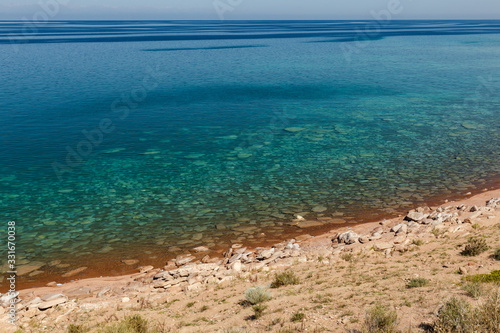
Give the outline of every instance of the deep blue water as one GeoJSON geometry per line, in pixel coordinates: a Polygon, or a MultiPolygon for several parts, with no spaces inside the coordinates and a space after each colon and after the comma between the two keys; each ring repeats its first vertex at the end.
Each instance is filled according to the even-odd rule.
{"type": "MultiPolygon", "coordinates": [[[[138,248],[161,252],[205,244],[226,246],[230,240],[253,243],[264,226],[270,235],[282,233],[295,214],[331,222],[357,222],[362,217],[396,213],[437,196],[452,196],[482,187],[500,172],[500,21],[393,21],[373,30],[373,22],[323,21],[133,21],[60,21],[30,29],[18,22],[0,22],[0,215],[3,221],[15,220],[18,225],[18,256],[22,263],[74,258],[88,263],[89,255],[121,252],[121,257],[135,257],[138,248]]],[[[58,270],[44,266],[42,272],[58,270]]]]}

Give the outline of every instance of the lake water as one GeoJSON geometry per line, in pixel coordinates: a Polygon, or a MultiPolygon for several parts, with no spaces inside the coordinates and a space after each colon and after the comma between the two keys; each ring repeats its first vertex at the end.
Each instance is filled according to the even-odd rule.
{"type": "MultiPolygon", "coordinates": [[[[100,274],[106,266],[109,274],[123,272],[119,259],[140,258],[142,262],[154,263],[202,244],[220,250],[235,242],[258,244],[302,232],[288,223],[298,214],[325,223],[327,228],[342,223],[354,223],[392,215],[440,197],[452,198],[487,187],[500,172],[500,21],[395,21],[388,23],[333,21],[98,21],[67,21],[44,24],[30,30],[21,22],[0,22],[0,213],[4,235],[9,220],[17,221],[17,264],[35,264],[41,268],[22,277],[26,282],[58,275],[78,266],[88,266],[88,274],[100,274]]],[[[0,249],[0,261],[5,263],[6,249],[0,249]]]]}

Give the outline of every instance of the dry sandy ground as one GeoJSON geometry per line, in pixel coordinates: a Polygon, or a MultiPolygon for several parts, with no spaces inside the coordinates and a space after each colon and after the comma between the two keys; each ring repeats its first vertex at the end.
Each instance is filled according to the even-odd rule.
{"type": "MultiPolygon", "coordinates": [[[[332,239],[336,237],[339,230],[301,242],[301,256],[271,264],[259,269],[248,267],[223,283],[209,283],[194,291],[155,289],[141,281],[147,281],[148,273],[119,277],[82,280],[55,287],[36,288],[21,291],[20,298],[25,302],[45,294],[62,293],[69,296],[69,301],[44,311],[34,308],[18,312],[21,332],[66,332],[69,324],[81,325],[91,332],[96,332],[128,316],[138,314],[161,332],[344,332],[362,328],[366,310],[379,303],[398,312],[399,328],[405,332],[420,332],[425,325],[434,322],[439,307],[454,295],[468,299],[473,304],[481,301],[468,296],[463,289],[463,274],[487,273],[500,268],[500,263],[491,256],[494,249],[500,247],[500,206],[496,210],[477,218],[471,223],[449,223],[437,228],[426,226],[424,231],[414,234],[403,252],[393,251],[389,253],[374,250],[373,242],[332,248],[332,239]],[[257,320],[252,319],[253,309],[240,304],[246,289],[258,285],[269,286],[276,273],[287,269],[291,270],[301,279],[298,284],[269,289],[272,295],[263,316],[257,320]],[[460,253],[469,236],[483,236],[492,249],[474,257],[463,257],[460,253]],[[407,288],[408,281],[416,276],[429,280],[424,287],[407,288]],[[299,312],[305,315],[302,321],[292,322],[292,316],[299,312]],[[105,296],[97,297],[97,293],[107,287],[111,289],[105,296]]],[[[488,199],[500,197],[500,190],[482,193],[461,202],[447,203],[442,206],[458,205],[483,206],[488,199]]],[[[387,229],[403,221],[403,216],[393,220],[356,226],[352,230],[364,236],[382,223],[387,229]]],[[[6,324],[6,313],[0,316],[0,332],[14,332],[15,328],[6,324]]],[[[388,232],[384,239],[395,235],[388,232]]]]}

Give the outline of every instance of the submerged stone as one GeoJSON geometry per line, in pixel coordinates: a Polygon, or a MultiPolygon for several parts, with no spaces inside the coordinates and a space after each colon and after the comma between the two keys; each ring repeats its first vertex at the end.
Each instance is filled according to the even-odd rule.
{"type": "Polygon", "coordinates": [[[321,206],[316,206],[312,208],[312,211],[318,213],[319,213],[323,212],[327,210],[327,207],[321,206]]]}
{"type": "Polygon", "coordinates": [[[111,149],[103,151],[104,154],[111,154],[126,150],[126,148],[113,148],[115,149],[111,149]]]}
{"type": "Polygon", "coordinates": [[[250,157],[253,155],[249,153],[238,153],[237,157],[241,159],[245,159],[250,157]]]}
{"type": "Polygon", "coordinates": [[[88,268],[86,267],[82,267],[75,269],[68,272],[62,275],[63,278],[71,277],[80,273],[86,270],[88,268]]]}
{"type": "Polygon", "coordinates": [[[305,130],[305,128],[299,127],[288,127],[284,129],[286,132],[295,133],[300,132],[304,130],[305,130]]]}

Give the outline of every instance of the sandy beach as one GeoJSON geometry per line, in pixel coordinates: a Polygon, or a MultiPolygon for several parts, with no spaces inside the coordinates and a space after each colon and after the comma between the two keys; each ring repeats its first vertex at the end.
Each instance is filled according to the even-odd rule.
{"type": "MultiPolygon", "coordinates": [[[[157,328],[157,332],[221,332],[225,329],[238,329],[243,332],[278,331],[285,328],[294,331],[336,332],[360,328],[367,309],[375,303],[383,303],[397,312],[401,329],[418,331],[419,324],[432,323],[440,306],[451,294],[466,297],[461,287],[461,278],[466,274],[488,273],[500,267],[497,261],[491,258],[491,250],[476,257],[460,256],[460,250],[470,236],[480,236],[486,239],[491,249],[499,247],[500,202],[491,199],[500,198],[500,190],[489,190],[456,202],[448,201],[438,206],[417,208],[404,215],[391,219],[356,225],[348,225],[319,233],[306,233],[271,246],[247,249],[243,244],[235,244],[219,256],[181,255],[167,263],[166,267],[141,266],[135,273],[121,276],[80,279],[62,284],[53,282],[44,287],[28,288],[20,291],[17,315],[18,323],[24,332],[66,332],[70,323],[96,332],[128,316],[139,314],[157,328]],[[299,284],[270,290],[272,295],[265,315],[257,320],[251,320],[251,309],[239,305],[244,298],[244,291],[255,285],[269,286],[275,273],[291,269],[299,278],[299,284]],[[430,282],[425,287],[412,289],[405,288],[408,279],[423,277],[430,282]],[[299,322],[290,321],[290,316],[297,312],[305,314],[299,322]]],[[[0,308],[2,321],[7,322],[7,308],[0,308]]],[[[15,332],[14,327],[4,325],[3,332],[15,332]]],[[[314,231],[314,223],[299,219],[294,223],[309,223],[314,231]]],[[[5,294],[1,300],[4,307],[9,303],[5,294]]]]}

